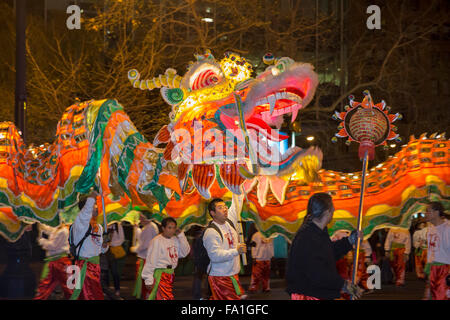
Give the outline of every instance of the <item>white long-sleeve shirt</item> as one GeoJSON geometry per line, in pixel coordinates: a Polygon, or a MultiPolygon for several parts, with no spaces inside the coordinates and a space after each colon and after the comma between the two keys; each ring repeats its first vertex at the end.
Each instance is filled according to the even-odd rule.
{"type": "Polygon", "coordinates": [[[402,244],[405,246],[405,254],[409,254],[411,251],[411,237],[409,231],[404,229],[390,229],[386,238],[385,243],[385,250],[387,251],[391,250],[391,246],[393,242],[397,243],[402,244]]]}
{"type": "Polygon", "coordinates": [[[145,281],[145,285],[152,285],[154,281],[154,270],[160,268],[166,268],[170,265],[173,270],[177,267],[179,258],[184,258],[190,253],[190,246],[183,231],[180,234],[169,239],[160,234],[153,238],[150,242],[147,252],[147,257],[142,272],[142,277],[145,281]]]}
{"type": "Polygon", "coordinates": [[[238,274],[240,270],[239,252],[237,251],[238,239],[238,234],[230,224],[226,221],[222,226],[214,222],[221,231],[223,236],[223,240],[218,232],[212,228],[208,228],[205,232],[203,238],[203,243],[210,259],[208,270],[210,270],[209,275],[214,276],[232,276],[238,274]]]}
{"type": "Polygon", "coordinates": [[[414,233],[413,238],[413,247],[416,248],[420,248],[424,249],[427,248],[427,227],[420,230],[418,230],[414,233]]]}
{"type": "Polygon", "coordinates": [[[112,232],[111,243],[110,241],[110,246],[118,246],[122,245],[125,239],[124,237],[124,233],[122,225],[120,224],[121,223],[117,224],[118,231],[115,231],[115,228],[114,231],[112,232]]]}
{"type": "Polygon", "coordinates": [[[138,228],[136,231],[138,232],[137,238],[137,242],[136,253],[139,258],[146,259],[147,255],[147,251],[151,240],[158,235],[158,229],[154,222],[150,222],[141,229],[138,228]]]}
{"type": "Polygon", "coordinates": [[[432,225],[428,227],[428,234],[427,238],[428,242],[428,246],[427,261],[431,263],[431,262],[435,262],[447,264],[450,264],[450,221],[446,220],[445,222],[437,226],[432,225]]]}
{"type": "Polygon", "coordinates": [[[46,227],[48,228],[43,228],[45,233],[49,235],[48,239],[42,238],[39,239],[38,242],[46,252],[46,256],[48,257],[65,253],[69,253],[69,246],[68,237],[69,233],[66,227],[58,228],[54,228],[46,227]]]}
{"type": "MultiPolygon", "coordinates": [[[[88,198],[84,206],[77,216],[72,226],[73,232],[73,236],[74,244],[77,245],[85,235],[89,227],[90,222],[92,215],[95,202],[95,198],[88,198]]],[[[102,253],[107,251],[108,247],[104,248],[102,247],[103,241],[103,230],[102,225],[98,224],[99,228],[97,233],[95,233],[95,236],[91,235],[86,238],[84,242],[79,251],[79,257],[88,258],[98,256],[102,253]]],[[[93,229],[90,233],[94,233],[93,229]]]]}
{"type": "Polygon", "coordinates": [[[257,232],[252,236],[251,241],[256,242],[256,246],[251,249],[252,253],[252,257],[254,260],[261,261],[266,261],[270,260],[274,256],[274,252],[273,239],[268,239],[263,236],[260,232],[257,232]]]}

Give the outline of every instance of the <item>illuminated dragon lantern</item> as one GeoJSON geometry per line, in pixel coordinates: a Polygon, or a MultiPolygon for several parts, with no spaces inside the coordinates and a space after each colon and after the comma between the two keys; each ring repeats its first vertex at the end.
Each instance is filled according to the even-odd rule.
{"type": "MultiPolygon", "coordinates": [[[[321,169],[322,155],[319,149],[281,148],[288,136],[278,131],[285,117],[295,120],[297,113],[311,101],[318,83],[317,77],[311,65],[298,63],[289,58],[275,59],[268,54],[263,60],[270,66],[253,78],[252,65],[239,55],[228,52],[220,62],[207,52],[190,65],[183,77],[171,68],[156,78],[141,80],[138,71],[132,69],[127,75],[134,87],[144,90],[159,89],[165,101],[172,106],[168,124],[159,130],[152,144],[139,133],[118,102],[114,100],[94,100],[76,103],[67,109],[58,125],[54,144],[25,147],[13,123],[0,123],[0,233],[10,241],[18,239],[27,223],[37,221],[53,226],[72,221],[78,212],[76,205],[80,194],[86,194],[93,186],[100,187],[104,197],[108,224],[122,219],[136,224],[139,211],[150,211],[153,218],[160,219],[167,215],[174,217],[183,229],[193,224],[206,224],[206,199],[221,197],[228,201],[235,195],[245,198],[241,216],[254,221],[260,231],[267,236],[277,233],[291,238],[302,222],[308,199],[313,192],[329,192],[333,197],[336,213],[330,230],[351,229],[355,226],[359,197],[360,173],[342,173],[321,169]]],[[[412,215],[420,211],[429,199],[441,200],[448,209],[450,189],[449,141],[442,135],[413,139],[394,156],[370,171],[366,198],[364,228],[366,235],[383,226],[409,226],[412,215]]],[[[346,117],[343,112],[338,119],[346,117]]]]}
{"type": "Polygon", "coordinates": [[[279,59],[255,78],[252,78],[252,65],[242,57],[234,53],[226,53],[224,58],[217,62],[208,50],[204,55],[196,55],[197,62],[191,64],[183,77],[177,75],[176,70],[168,69],[164,75],[148,80],[141,80],[137,70],[131,70],[128,76],[134,87],[147,91],[160,87],[162,98],[173,107],[170,116],[171,123],[160,130],[154,141],[155,147],[165,142],[164,160],[178,164],[178,178],[183,192],[189,183],[187,178],[192,177],[192,184],[204,198],[209,199],[212,195],[210,190],[214,183],[223,184],[229,190],[236,194],[248,191],[258,179],[260,188],[264,189],[269,185],[280,199],[290,177],[294,173],[303,177],[307,183],[315,179],[317,170],[321,167],[322,153],[314,147],[304,150],[295,146],[281,151],[280,142],[289,138],[277,130],[282,124],[285,116],[289,116],[292,122],[296,119],[298,112],[311,101],[318,83],[317,75],[310,64],[298,63],[287,57],[279,59]]]}

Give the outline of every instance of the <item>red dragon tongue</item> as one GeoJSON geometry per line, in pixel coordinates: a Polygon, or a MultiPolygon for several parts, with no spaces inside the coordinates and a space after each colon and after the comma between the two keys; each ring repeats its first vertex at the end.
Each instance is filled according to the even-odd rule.
{"type": "Polygon", "coordinates": [[[273,129],[265,122],[262,119],[254,117],[250,117],[246,122],[247,126],[247,128],[251,129],[255,129],[261,133],[265,133],[266,136],[270,138],[270,140],[278,142],[289,138],[288,137],[287,135],[280,134],[279,135],[278,130],[273,129]]]}

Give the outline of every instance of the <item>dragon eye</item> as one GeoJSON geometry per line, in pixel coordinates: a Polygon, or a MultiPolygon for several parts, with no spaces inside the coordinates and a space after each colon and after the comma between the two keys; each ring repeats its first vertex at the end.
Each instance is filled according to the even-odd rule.
{"type": "Polygon", "coordinates": [[[209,69],[208,69],[199,73],[196,77],[192,83],[191,88],[193,90],[201,89],[202,88],[217,84],[220,80],[221,77],[213,70],[209,69]]]}

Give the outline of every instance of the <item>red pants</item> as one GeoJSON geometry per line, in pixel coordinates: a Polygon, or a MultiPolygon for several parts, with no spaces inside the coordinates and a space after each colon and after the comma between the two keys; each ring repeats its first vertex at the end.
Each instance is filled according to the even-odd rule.
{"type": "Polygon", "coordinates": [[[208,275],[208,279],[212,293],[211,300],[240,300],[242,295],[245,293],[239,281],[238,275],[237,274],[233,276],[209,276],[208,275]],[[240,290],[240,295],[238,295],[231,279],[233,277],[236,281],[240,290]]]}
{"type": "Polygon", "coordinates": [[[269,291],[270,289],[270,283],[269,285],[270,277],[270,260],[264,261],[256,261],[256,259],[253,263],[252,267],[251,284],[249,290],[250,291],[255,293],[258,289],[260,281],[262,284],[263,291],[269,291]]]}
{"type": "Polygon", "coordinates": [[[406,264],[404,260],[404,258],[405,248],[397,248],[393,250],[394,259],[393,257],[392,266],[393,268],[397,286],[402,285],[405,283],[405,274],[406,264]]]}
{"type": "Polygon", "coordinates": [[[307,296],[306,295],[293,293],[292,295],[291,293],[291,300],[321,300],[315,297],[307,296]]]}
{"type": "MultiPolygon", "coordinates": [[[[360,252],[360,253],[358,257],[358,267],[356,276],[355,283],[361,285],[364,289],[368,289],[367,285],[368,275],[366,266],[364,261],[365,259],[365,255],[364,251],[360,252]]],[[[353,274],[353,266],[352,264],[350,276],[350,281],[353,274]]]]}
{"type": "Polygon", "coordinates": [[[336,263],[336,267],[339,274],[344,280],[350,280],[350,273],[348,262],[346,257],[339,259],[336,263]]]}
{"type": "MultiPolygon", "coordinates": [[[[141,280],[142,284],[141,285],[141,299],[147,299],[150,292],[145,285],[145,282],[142,278],[141,280]]],[[[136,262],[136,268],[135,277],[137,281],[140,265],[140,258],[138,258],[136,262]]],[[[145,260],[144,258],[142,263],[145,265],[145,260]]]]}
{"type": "Polygon", "coordinates": [[[446,283],[446,278],[450,273],[450,265],[444,265],[438,266],[432,265],[431,267],[429,279],[432,298],[432,300],[450,300],[447,296],[447,291],[449,288],[446,283]]]}
{"type": "Polygon", "coordinates": [[[83,263],[87,263],[87,267],[86,274],[82,288],[78,300],[104,300],[104,296],[101,285],[100,279],[101,269],[99,264],[88,262],[83,261],[85,260],[77,260],[76,264],[81,270],[83,266],[83,263]]]}
{"type": "Polygon", "coordinates": [[[419,279],[425,279],[425,277],[424,268],[427,262],[427,249],[422,249],[420,255],[415,255],[415,260],[416,274],[419,279]]]}
{"type": "Polygon", "coordinates": [[[48,266],[49,270],[48,274],[45,278],[40,281],[38,288],[37,293],[33,300],[46,300],[51,294],[55,288],[59,283],[64,293],[65,298],[69,299],[72,294],[72,290],[67,287],[67,280],[68,276],[66,272],[66,268],[72,264],[70,259],[67,257],[63,257],[57,260],[49,262],[48,266]]]}
{"type": "MultiPolygon", "coordinates": [[[[163,272],[161,275],[161,278],[157,289],[156,296],[155,300],[174,300],[173,290],[174,274],[168,274],[163,272]]],[[[156,279],[154,279],[154,284],[156,283],[156,279]]]]}

